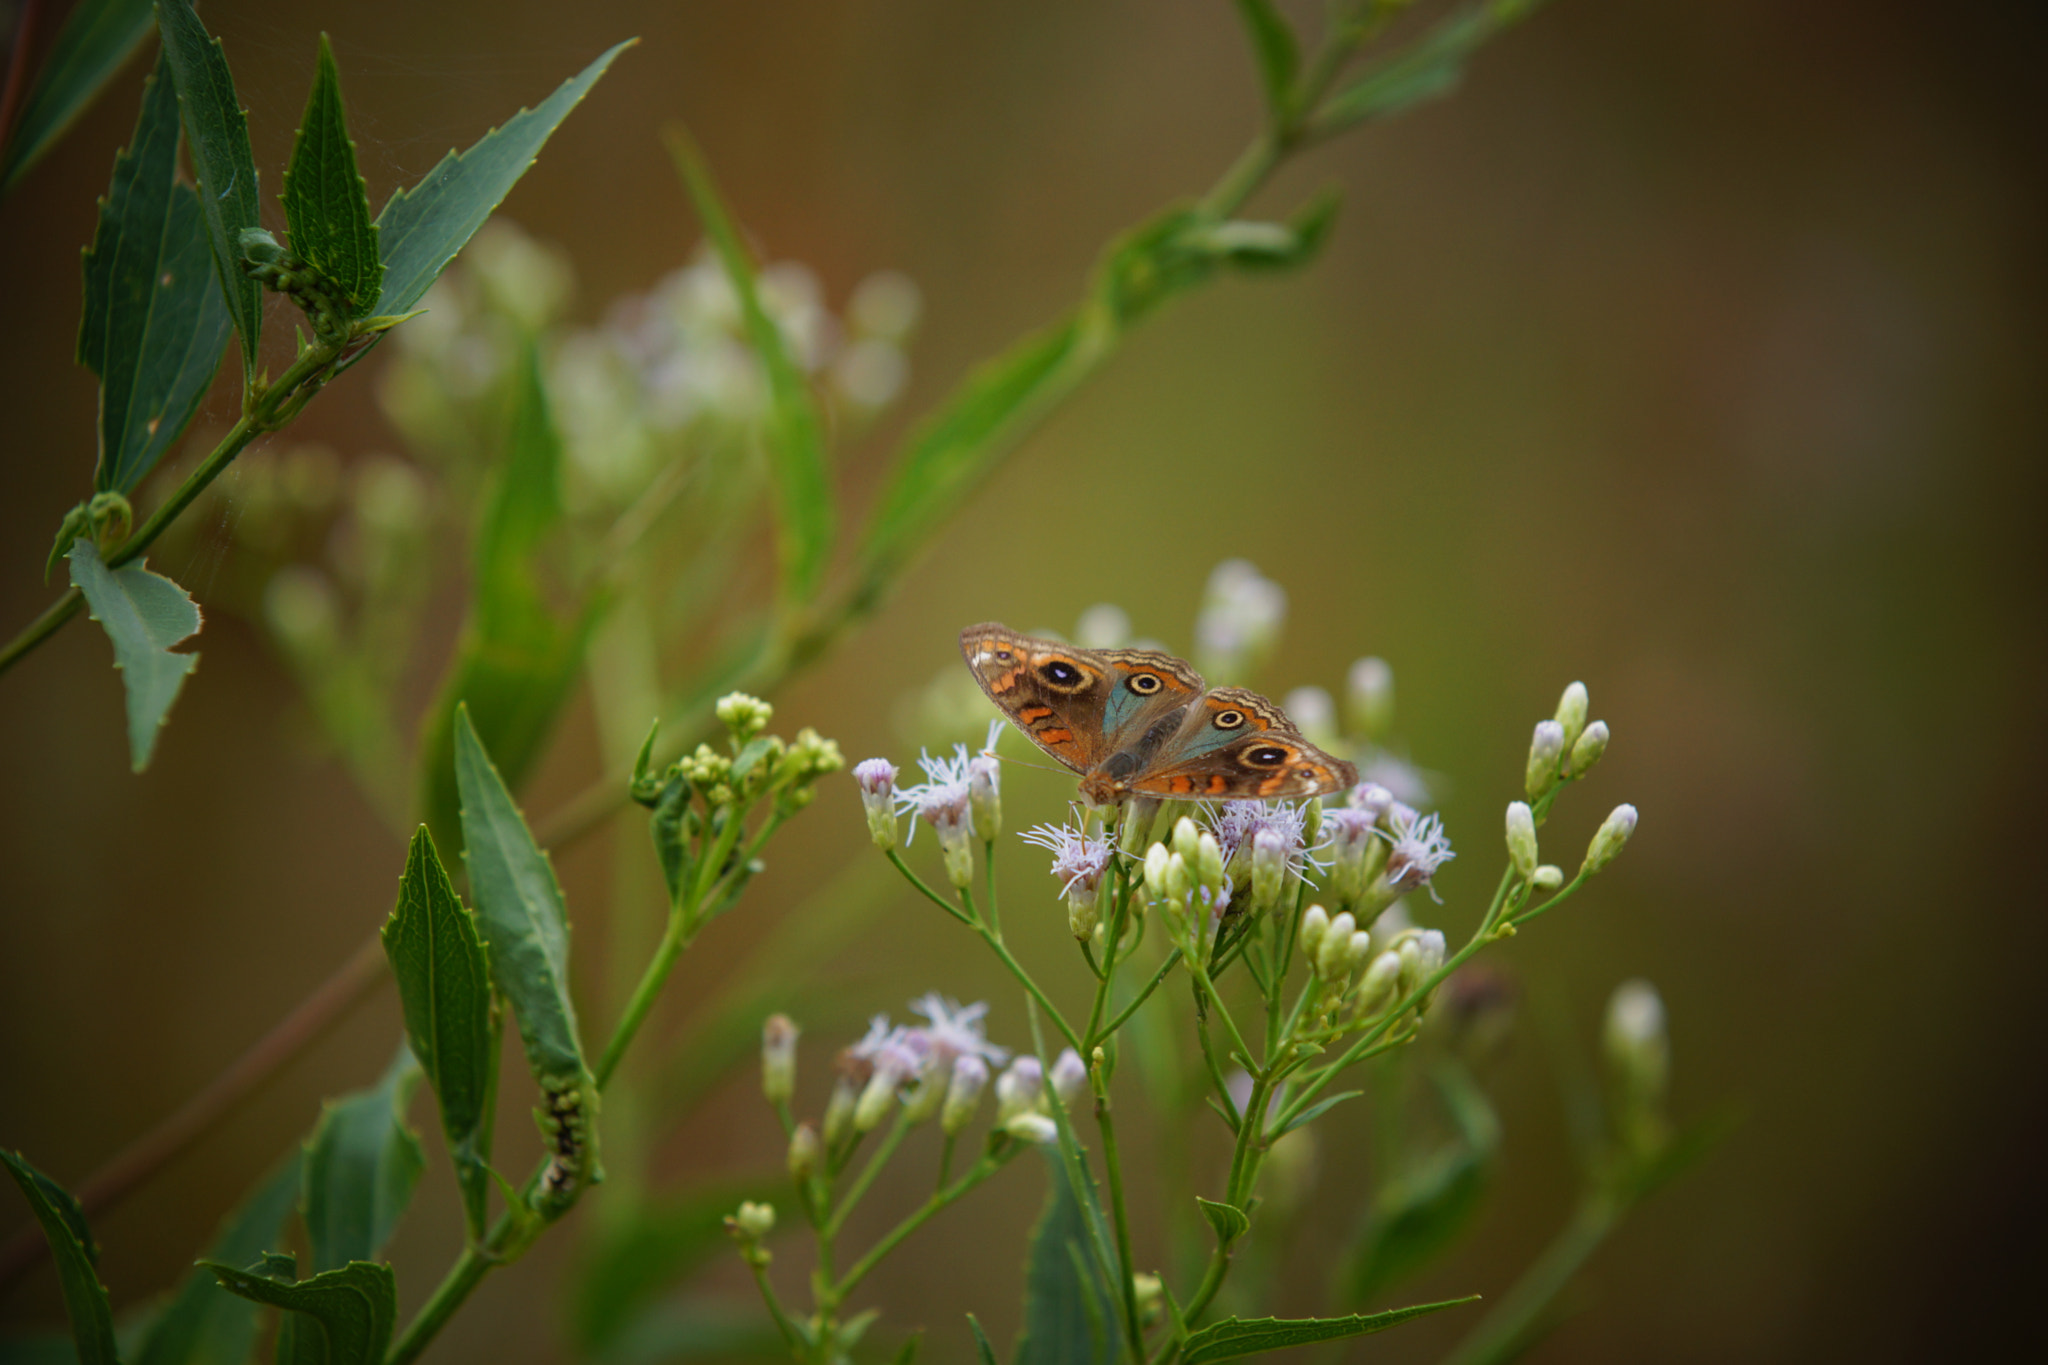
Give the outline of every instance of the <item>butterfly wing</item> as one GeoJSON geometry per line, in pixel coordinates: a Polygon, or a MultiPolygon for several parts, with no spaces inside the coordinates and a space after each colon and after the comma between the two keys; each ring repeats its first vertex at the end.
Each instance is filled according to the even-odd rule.
{"type": "Polygon", "coordinates": [[[1084,650],[1045,638],[1023,636],[995,622],[969,627],[960,636],[962,654],[981,688],[1014,724],[1045,751],[1076,772],[1085,774],[1203,694],[1201,677],[1182,661],[1163,652],[1136,650],[1084,650]]]}
{"type": "Polygon", "coordinates": [[[1161,744],[1144,770],[1129,779],[1128,787],[1143,794],[1170,798],[1275,799],[1316,796],[1356,784],[1356,767],[1309,744],[1278,706],[1248,689],[1224,688],[1204,694],[1188,709],[1178,730],[1161,744]]]}

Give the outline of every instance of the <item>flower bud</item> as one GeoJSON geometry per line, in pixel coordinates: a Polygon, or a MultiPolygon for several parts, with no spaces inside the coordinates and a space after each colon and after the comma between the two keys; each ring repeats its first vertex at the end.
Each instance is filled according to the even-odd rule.
{"type": "Polygon", "coordinates": [[[1350,912],[1341,912],[1330,920],[1327,931],[1322,935],[1317,951],[1315,964],[1316,974],[1326,981],[1334,981],[1344,976],[1347,970],[1346,959],[1351,937],[1356,931],[1356,920],[1350,912]]]}
{"type": "Polygon", "coordinates": [[[1160,1275],[1144,1272],[1136,1272],[1132,1277],[1133,1292],[1142,1322],[1149,1323],[1156,1320],[1163,1307],[1164,1286],[1160,1275]]]}
{"type": "Polygon", "coordinates": [[[1183,817],[1175,823],[1172,832],[1172,849],[1189,865],[1196,864],[1199,854],[1199,842],[1201,831],[1192,819],[1183,817]]]}
{"type": "Polygon", "coordinates": [[[887,1115],[890,1105],[895,1099],[900,1079],[892,1070],[877,1067],[859,1097],[851,1117],[852,1126],[856,1132],[866,1133],[874,1129],[887,1115]]]}
{"type": "Polygon", "coordinates": [[[787,1152],[787,1163],[790,1176],[800,1184],[808,1180],[818,1170],[823,1149],[817,1130],[807,1121],[798,1125],[792,1133],[787,1152]]]}
{"type": "Polygon", "coordinates": [[[793,1095],[796,1044],[799,1034],[798,1026],[787,1015],[778,1013],[770,1016],[764,1021],[762,1035],[762,1070],[764,1095],[771,1104],[786,1105],[793,1095]]]}
{"type": "Polygon", "coordinates": [[[1589,696],[1586,686],[1581,682],[1575,681],[1564,688],[1555,716],[1563,731],[1562,750],[1568,751],[1577,741],[1586,725],[1589,709],[1589,696]]]}
{"type": "Polygon", "coordinates": [[[1328,690],[1317,686],[1306,686],[1290,691],[1283,700],[1283,709],[1299,731],[1313,743],[1323,748],[1336,748],[1341,742],[1335,703],[1328,690]]]}
{"type": "Polygon", "coordinates": [[[1562,723],[1552,719],[1537,722],[1533,733],[1525,773],[1525,794],[1532,800],[1539,798],[1556,782],[1565,745],[1565,732],[1562,723]]]}
{"type": "Polygon", "coordinates": [[[1430,929],[1421,931],[1416,940],[1424,979],[1435,974],[1443,966],[1447,953],[1447,941],[1441,930],[1430,929]]]}
{"type": "Polygon", "coordinates": [[[1075,1050],[1070,1047],[1063,1050],[1055,1062],[1050,1074],[1052,1088],[1063,1104],[1070,1104],[1087,1080],[1087,1066],[1075,1050]]]}
{"type": "Polygon", "coordinates": [[[1609,729],[1604,721],[1595,721],[1584,730],[1572,748],[1569,761],[1568,771],[1573,778],[1582,777],[1599,761],[1609,742],[1609,729]]]}
{"type": "Polygon", "coordinates": [[[1048,1115],[1035,1111],[1024,1111],[1016,1114],[1002,1124],[1004,1131],[1017,1138],[1039,1145],[1049,1144],[1056,1140],[1058,1133],[1056,1122],[1048,1115]]]}
{"type": "Polygon", "coordinates": [[[1342,965],[1344,973],[1347,977],[1366,965],[1370,957],[1370,934],[1364,930],[1357,930],[1351,934],[1345,948],[1342,965]]]}
{"type": "Polygon", "coordinates": [[[877,757],[865,760],[854,767],[853,776],[858,784],[871,838],[876,847],[886,852],[895,848],[898,841],[898,815],[895,802],[895,780],[899,770],[885,759],[877,757]]]}
{"type": "Polygon", "coordinates": [[[1077,879],[1067,893],[1067,902],[1070,933],[1079,943],[1091,940],[1100,922],[1099,899],[1099,884],[1077,879]]]}
{"type": "Polygon", "coordinates": [[[769,703],[742,692],[733,692],[717,700],[715,704],[715,713],[720,722],[726,726],[736,744],[743,744],[764,730],[773,716],[773,708],[769,703]]]}
{"type": "Polygon", "coordinates": [[[996,1081],[997,1119],[999,1124],[1006,1124],[1020,1113],[1035,1109],[1042,1098],[1043,1067],[1037,1056],[1023,1055],[1015,1059],[996,1081]]]}
{"type": "Polygon", "coordinates": [[[1508,853],[1516,872],[1525,880],[1533,878],[1538,864],[1538,848],[1535,824],[1530,806],[1521,800],[1509,803],[1506,812],[1505,828],[1508,853]]]}
{"type": "Polygon", "coordinates": [[[988,1065],[979,1055],[969,1054],[959,1058],[954,1064],[940,1119],[942,1129],[947,1136],[957,1135],[972,1119],[989,1077],[988,1065]]]}
{"type": "Polygon", "coordinates": [[[950,883],[958,890],[965,891],[972,884],[974,869],[973,842],[974,827],[963,803],[957,819],[940,818],[931,822],[939,840],[945,870],[950,883]]]}
{"type": "Polygon", "coordinates": [[[1538,867],[1530,880],[1537,890],[1547,892],[1556,890],[1563,885],[1564,878],[1561,868],[1556,865],[1545,864],[1538,867]]]}
{"type": "Polygon", "coordinates": [[[1347,681],[1347,701],[1350,722],[1355,730],[1367,739],[1377,742],[1390,730],[1394,701],[1394,682],[1391,667],[1385,660],[1375,657],[1358,659],[1351,667],[1347,681]]]}
{"type": "Polygon", "coordinates": [[[1253,837],[1251,848],[1251,908],[1256,913],[1264,913],[1279,903],[1285,879],[1288,848],[1287,841],[1279,831],[1269,827],[1259,829],[1253,837]]]}
{"type": "Polygon", "coordinates": [[[1145,858],[1143,878],[1148,899],[1155,902],[1164,901],[1168,896],[1166,876],[1170,853],[1163,844],[1153,843],[1147,851],[1145,858]]]}
{"type": "Polygon", "coordinates": [[[1209,831],[1202,831],[1196,842],[1196,855],[1190,861],[1199,884],[1213,893],[1221,888],[1225,881],[1225,866],[1219,842],[1209,831]]]}
{"type": "Polygon", "coordinates": [[[1370,1018],[1380,1013],[1395,1001],[1403,961],[1397,952],[1387,951],[1377,955],[1368,967],[1355,992],[1356,1007],[1362,1018],[1370,1018]]]}
{"type": "Polygon", "coordinates": [[[1326,936],[1330,925],[1329,915],[1319,903],[1311,906],[1304,912],[1298,936],[1298,946],[1304,958],[1312,967],[1316,961],[1320,944],[1326,936]]]}
{"type": "Polygon", "coordinates": [[[1341,905],[1355,905],[1366,884],[1366,867],[1369,859],[1384,859],[1385,843],[1375,832],[1377,816],[1373,811],[1353,806],[1347,806],[1326,811],[1324,822],[1331,836],[1327,846],[1332,861],[1327,885],[1332,898],[1341,905]]]}
{"type": "Polygon", "coordinates": [[[751,1201],[744,1201],[728,1221],[735,1234],[748,1240],[757,1241],[769,1235],[775,1226],[776,1217],[773,1205],[751,1201]]]}
{"type": "Polygon", "coordinates": [[[837,1146],[851,1129],[854,1111],[859,1097],[852,1084],[846,1077],[842,1076],[836,1080],[828,1101],[823,1120],[823,1136],[827,1146],[837,1146]]]}
{"type": "Polygon", "coordinates": [[[1633,1093],[1653,1098],[1661,1095],[1668,1079],[1669,1051],[1665,1012],[1659,993],[1651,982],[1638,978],[1621,983],[1610,999],[1602,1038],[1606,1057],[1615,1074],[1633,1093]]]}
{"type": "Polygon", "coordinates": [[[1603,823],[1591,841],[1582,870],[1584,874],[1598,873],[1614,860],[1633,833],[1637,823],[1637,810],[1632,804],[1623,804],[1616,807],[1603,823]]]}
{"type": "Polygon", "coordinates": [[[1191,903],[1195,886],[1195,879],[1188,862],[1181,853],[1175,852],[1167,858],[1164,880],[1166,895],[1169,904],[1184,908],[1191,903]]]}
{"type": "Polygon", "coordinates": [[[992,842],[1000,833],[1001,823],[1000,788],[1000,765],[992,755],[983,753],[969,760],[967,767],[971,811],[975,832],[984,841],[992,842]]]}

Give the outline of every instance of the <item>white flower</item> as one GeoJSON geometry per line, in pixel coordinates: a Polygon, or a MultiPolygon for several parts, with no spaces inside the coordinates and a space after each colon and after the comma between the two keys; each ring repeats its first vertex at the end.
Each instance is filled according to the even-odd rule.
{"type": "Polygon", "coordinates": [[[983,1029],[988,1006],[984,1001],[962,1005],[934,991],[910,1003],[910,1008],[928,1021],[924,1027],[907,1030],[923,1038],[930,1056],[940,1069],[950,1069],[959,1058],[975,1056],[999,1066],[1009,1058],[1009,1050],[986,1040],[983,1029]]]}
{"type": "Polygon", "coordinates": [[[1022,841],[1044,848],[1053,854],[1052,875],[1061,880],[1063,894],[1072,895],[1078,884],[1091,891],[1098,885],[1115,853],[1115,841],[1107,834],[1090,835],[1069,825],[1042,824],[1022,834],[1022,841]]]}
{"type": "Polygon", "coordinates": [[[1388,886],[1398,894],[1426,885],[1439,869],[1455,856],[1437,815],[1421,816],[1398,807],[1389,818],[1393,826],[1392,845],[1384,875],[1388,886]]]}

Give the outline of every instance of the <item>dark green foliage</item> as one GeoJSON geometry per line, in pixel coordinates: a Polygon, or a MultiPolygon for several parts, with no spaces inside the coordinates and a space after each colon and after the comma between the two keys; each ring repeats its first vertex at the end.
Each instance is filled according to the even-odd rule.
{"type": "Polygon", "coordinates": [[[348,134],[337,69],[325,34],[321,37],[314,85],[296,138],[281,197],[289,225],[291,250],[336,289],[351,318],[366,316],[380,294],[384,268],[378,254],[378,230],[372,222],[366,185],[357,169],[354,145],[348,134]]]}
{"type": "Polygon", "coordinates": [[[84,298],[77,359],[102,380],[95,491],[128,494],[185,432],[217,370],[231,324],[209,262],[206,228],[197,193],[176,181],[180,127],[176,91],[163,60],[144,85],[141,110],[130,146],[116,157],[114,173],[84,265],[84,298]]]}
{"type": "Polygon", "coordinates": [[[0,1157],[27,1200],[52,1250],[81,1365],[117,1365],[118,1360],[108,1293],[94,1270],[98,1253],[76,1200],[17,1153],[0,1150],[0,1157]]]}
{"type": "Polygon", "coordinates": [[[266,1256],[247,1270],[208,1260],[201,1262],[229,1291],[253,1301],[281,1308],[293,1314],[290,1349],[293,1362],[320,1362],[324,1365],[381,1365],[396,1316],[395,1279],[388,1265],[359,1261],[301,1280],[294,1280],[291,1256],[266,1256]]]}
{"type": "Polygon", "coordinates": [[[149,571],[142,561],[108,570],[91,539],[79,539],[69,551],[72,580],[85,597],[92,618],[102,623],[115,651],[115,664],[123,679],[133,771],[140,772],[148,766],[158,732],[187,675],[197,666],[198,654],[171,652],[171,647],[198,632],[202,620],[196,604],[175,582],[149,571]]]}
{"type": "Polygon", "coordinates": [[[27,98],[8,144],[0,154],[0,194],[11,189],[113,80],[155,26],[155,13],[151,0],[83,0],[71,10],[27,98]]]}
{"type": "Polygon", "coordinates": [[[382,930],[382,940],[399,988],[410,1046],[437,1097],[443,1130],[462,1192],[466,1219],[472,1239],[482,1236],[489,1187],[492,1110],[498,1059],[498,1022],[483,940],[474,915],[458,898],[426,828],[421,826],[412,841],[396,907],[382,930]]]}
{"type": "Polygon", "coordinates": [[[303,1213],[316,1273],[374,1258],[388,1239],[411,1196],[425,1163],[420,1139],[405,1123],[405,1110],[422,1070],[403,1044],[377,1085],[327,1103],[305,1151],[303,1213]]]}
{"type": "MultiPolygon", "coordinates": [[[[187,1275],[132,1357],[136,1365],[245,1365],[257,1336],[257,1306],[223,1289],[212,1272],[197,1267],[187,1275]]],[[[301,1151],[294,1149],[286,1160],[260,1183],[227,1218],[210,1250],[210,1259],[227,1264],[248,1264],[267,1250],[284,1244],[284,1224],[302,1195],[301,1151]]]]}
{"type": "Polygon", "coordinates": [[[1180,1358],[1184,1365],[1209,1365],[1214,1362],[1236,1359],[1260,1352],[1344,1339],[1376,1333],[1429,1314],[1478,1300],[1476,1295],[1454,1300],[1390,1310],[1376,1314],[1323,1319],[1228,1319],[1196,1330],[1189,1335],[1180,1358]]]}
{"type": "Polygon", "coordinates": [[[1047,1159],[1049,1185],[1046,1206],[1033,1233],[1028,1256],[1023,1328],[1013,1356],[1013,1365],[1083,1365],[1114,1360],[1117,1353],[1117,1295],[1096,1268],[1088,1250],[1089,1227],[1065,1162],[1050,1152],[1047,1159]]]}

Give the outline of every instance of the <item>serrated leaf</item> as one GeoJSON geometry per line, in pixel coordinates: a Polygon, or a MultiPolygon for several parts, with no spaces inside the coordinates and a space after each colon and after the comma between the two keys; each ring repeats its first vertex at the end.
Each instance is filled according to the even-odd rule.
{"type": "Polygon", "coordinates": [[[381,1365],[396,1316],[395,1278],[389,1265],[359,1261],[294,1282],[271,1276],[291,1262],[284,1257],[281,1264],[267,1260],[262,1269],[243,1269],[210,1260],[201,1262],[231,1293],[293,1313],[295,1336],[308,1344],[298,1349],[328,1365],[381,1365]]]}
{"type": "Polygon", "coordinates": [[[615,45],[531,110],[524,109],[462,153],[451,152],[415,186],[395,192],[378,216],[379,245],[385,273],[375,312],[394,315],[410,309],[528,169],[554,130],[603,74],[615,57],[637,39],[615,45]]]}
{"type": "Polygon", "coordinates": [[[101,623],[114,647],[116,669],[122,672],[133,770],[140,773],[148,766],[158,732],[185,679],[198,663],[197,653],[173,653],[170,648],[198,632],[202,619],[194,601],[174,582],[150,571],[142,560],[112,571],[106,567],[91,539],[79,539],[67,554],[72,581],[85,596],[91,618],[101,623]]]}
{"type": "Polygon", "coordinates": [[[1197,1202],[1204,1217],[1214,1231],[1219,1243],[1227,1247],[1242,1237],[1249,1227],[1249,1217],[1244,1211],[1228,1203],[1212,1201],[1198,1196],[1197,1202]]]}
{"type": "Polygon", "coordinates": [[[1117,1320],[1116,1295],[1100,1274],[1083,1272],[1094,1268],[1086,1249],[1089,1233],[1082,1206],[1064,1161],[1048,1152],[1048,1191],[1046,1205],[1032,1236],[1028,1255],[1023,1326],[1012,1358],[1015,1365],[1083,1365],[1087,1362],[1107,1362],[1114,1358],[1109,1339],[1098,1330],[1098,1324],[1117,1320]]]}
{"type": "Polygon", "coordinates": [[[406,1123],[405,1112],[422,1072],[407,1046],[402,1045],[376,1086],[327,1103],[305,1151],[303,1212],[316,1273],[377,1257],[407,1205],[424,1166],[424,1152],[418,1136],[406,1123]]]}
{"type": "Polygon", "coordinates": [[[1237,0],[1237,8],[1253,48],[1268,109],[1277,117],[1284,117],[1288,111],[1292,85],[1299,66],[1299,46],[1294,31],[1272,0],[1237,0]]]}
{"type": "MultiPolygon", "coordinates": [[[[243,1365],[248,1360],[257,1335],[257,1307],[223,1289],[214,1275],[203,1269],[192,1270],[131,1357],[137,1365],[243,1365]]],[[[267,1176],[225,1220],[209,1252],[211,1259],[228,1264],[248,1264],[268,1248],[283,1244],[283,1226],[301,1196],[301,1153],[296,1147],[278,1169],[267,1176]]]]}
{"type": "Polygon", "coordinates": [[[192,420],[218,367],[232,325],[211,268],[206,228],[197,193],[176,180],[180,125],[176,92],[163,58],[144,86],[141,110],[130,146],[116,156],[112,182],[102,204],[93,244],[84,255],[84,299],[77,359],[101,379],[96,491],[130,493],[175,443],[192,420]]]}
{"type": "Polygon", "coordinates": [[[719,1181],[681,1192],[653,1197],[618,1212],[616,1222],[592,1231],[594,1242],[580,1259],[570,1296],[569,1320],[572,1335],[584,1355],[614,1355],[612,1348],[655,1303],[703,1266],[727,1252],[731,1242],[722,1219],[743,1200],[770,1198],[776,1182],[766,1177],[749,1180],[719,1181]]]}
{"type": "Polygon", "coordinates": [[[245,381],[255,376],[262,321],[262,287],[241,268],[241,233],[261,227],[259,187],[244,114],[219,40],[209,36],[189,0],[157,0],[157,16],[167,64],[173,76],[185,130],[199,184],[199,202],[218,281],[242,344],[245,381]]]}
{"type": "Polygon", "coordinates": [[[398,984],[410,1046],[437,1097],[443,1131],[461,1189],[469,1235],[474,1240],[483,1236],[490,1180],[491,1123],[498,1059],[498,1026],[485,949],[475,917],[457,895],[425,826],[419,827],[412,840],[396,906],[381,933],[398,984]]]}
{"type": "Polygon", "coordinates": [[[424,814],[439,843],[458,847],[454,753],[454,709],[466,703],[481,738],[510,785],[518,785],[539,756],[553,725],[578,678],[591,633],[604,606],[601,596],[586,601],[576,618],[560,621],[541,592],[540,550],[561,519],[560,474],[562,443],[547,397],[537,353],[530,345],[521,360],[509,411],[505,462],[493,485],[477,531],[471,611],[426,727],[419,756],[424,814]]]}
{"type": "Polygon", "coordinates": [[[1483,43],[1534,9],[1541,0],[1488,0],[1451,15],[1404,48],[1370,64],[1360,77],[1328,100],[1316,112],[1313,125],[1318,136],[1328,136],[1365,121],[1397,114],[1419,103],[1450,93],[1462,78],[1464,61],[1483,43]]]}
{"type": "Polygon", "coordinates": [[[95,1270],[96,1250],[76,1200],[18,1153],[0,1150],[0,1163],[4,1163],[27,1200],[50,1245],[81,1365],[119,1365],[109,1297],[95,1270]]]}
{"type": "Polygon", "coordinates": [[[782,597],[786,606],[800,606],[815,596],[830,553],[833,536],[832,486],[826,463],[824,426],[810,386],[791,355],[782,329],[765,308],[758,288],[755,265],[695,143],[679,128],[669,132],[669,147],[703,226],[737,295],[748,336],[767,378],[771,404],[767,444],[777,497],[778,541],[782,597]]]}
{"type": "Polygon", "coordinates": [[[1236,1359],[1255,1353],[1373,1334],[1441,1310],[1476,1301],[1480,1296],[1474,1295],[1459,1299],[1390,1310],[1376,1314],[1320,1319],[1228,1319],[1198,1329],[1189,1335],[1181,1357],[1183,1365],[1208,1365],[1212,1362],[1236,1359]]]}
{"type": "Polygon", "coordinates": [[[366,316],[379,297],[384,267],[378,253],[378,231],[372,220],[367,188],[357,169],[354,144],[348,135],[338,73],[327,37],[321,34],[315,80],[296,139],[281,198],[286,212],[291,250],[340,289],[351,319],[366,316]]]}
{"type": "Polygon", "coordinates": [[[538,848],[515,802],[477,735],[466,708],[457,707],[455,761],[470,886],[489,953],[491,975],[515,1013],[530,1065],[538,1079],[587,1076],[568,979],[568,928],[564,898],[546,855],[538,848]]]}
{"type": "Polygon", "coordinates": [[[0,162],[0,194],[12,189],[110,83],[152,30],[155,22],[152,0],[83,0],[70,13],[28,95],[0,162]]]}

